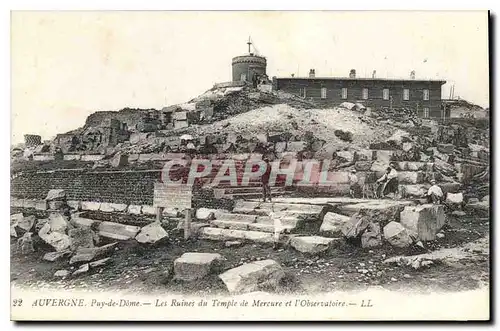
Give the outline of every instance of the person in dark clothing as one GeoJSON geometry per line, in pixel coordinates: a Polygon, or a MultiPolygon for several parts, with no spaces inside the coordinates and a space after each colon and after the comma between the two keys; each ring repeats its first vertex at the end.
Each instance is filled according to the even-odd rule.
{"type": "Polygon", "coordinates": [[[269,185],[269,181],[272,168],[268,158],[266,157],[265,156],[264,161],[266,164],[266,169],[264,173],[261,177],[261,181],[263,190],[263,202],[265,202],[267,197],[268,198],[270,203],[272,201],[271,196],[271,190],[269,185]]]}

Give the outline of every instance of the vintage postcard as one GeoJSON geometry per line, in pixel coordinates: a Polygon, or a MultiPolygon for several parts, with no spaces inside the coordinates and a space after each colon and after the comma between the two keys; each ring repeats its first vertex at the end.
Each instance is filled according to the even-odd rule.
{"type": "Polygon", "coordinates": [[[306,320],[333,321],[488,321],[490,317],[490,158],[489,13],[485,11],[86,11],[12,11],[11,16],[11,50],[10,249],[11,319],[16,321],[51,320],[237,321],[306,320]]]}

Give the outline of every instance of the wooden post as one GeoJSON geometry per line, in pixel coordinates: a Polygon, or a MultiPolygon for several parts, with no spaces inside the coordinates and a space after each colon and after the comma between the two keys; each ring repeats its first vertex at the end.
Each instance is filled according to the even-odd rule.
{"type": "Polygon", "coordinates": [[[185,240],[189,239],[190,235],[191,221],[191,208],[187,208],[186,210],[185,208],[185,212],[184,231],[184,238],[185,240]]]}
{"type": "Polygon", "coordinates": [[[156,222],[160,223],[161,221],[164,208],[162,207],[157,207],[156,210],[156,222]]]}

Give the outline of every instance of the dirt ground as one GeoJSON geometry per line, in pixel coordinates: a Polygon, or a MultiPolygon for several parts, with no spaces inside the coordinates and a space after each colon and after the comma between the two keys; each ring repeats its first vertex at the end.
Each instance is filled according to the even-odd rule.
{"type": "Polygon", "coordinates": [[[368,287],[379,286],[388,289],[412,289],[420,292],[457,291],[473,289],[489,284],[490,267],[488,255],[480,255],[473,259],[465,259],[453,264],[436,263],[427,268],[415,270],[410,267],[403,267],[381,263],[387,258],[398,255],[412,255],[424,253],[442,248],[458,247],[481,238],[489,236],[489,221],[485,219],[449,216],[448,223],[443,230],[445,237],[432,242],[425,243],[426,250],[418,250],[414,248],[408,251],[398,251],[388,244],[372,250],[365,250],[343,241],[337,246],[321,256],[310,257],[294,250],[290,247],[283,247],[276,250],[268,246],[247,243],[242,246],[226,248],[223,242],[216,242],[201,240],[184,241],[180,234],[174,230],[169,231],[170,238],[169,242],[157,247],[144,247],[135,242],[120,242],[112,257],[112,262],[108,265],[75,278],[57,279],[53,276],[56,271],[62,269],[76,270],[69,268],[69,261],[48,262],[41,259],[47,251],[40,251],[27,255],[20,254],[15,244],[15,240],[11,241],[11,284],[22,287],[71,289],[76,288],[116,290],[145,293],[155,292],[223,294],[227,292],[223,283],[216,275],[199,282],[184,283],[173,279],[173,261],[185,252],[218,252],[226,259],[224,269],[232,268],[247,262],[265,259],[274,259],[282,265],[287,275],[278,292],[310,293],[327,291],[360,290],[368,287]]]}

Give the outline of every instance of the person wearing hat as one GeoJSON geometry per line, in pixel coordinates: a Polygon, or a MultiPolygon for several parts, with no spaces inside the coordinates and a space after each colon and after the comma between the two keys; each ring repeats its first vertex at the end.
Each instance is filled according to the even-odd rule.
{"type": "Polygon", "coordinates": [[[380,197],[383,198],[389,194],[394,193],[395,198],[399,189],[399,185],[398,174],[393,163],[391,163],[382,177],[377,180],[377,185],[378,183],[377,193],[381,187],[380,193],[380,197]]]}
{"type": "Polygon", "coordinates": [[[356,174],[356,169],[352,169],[351,172],[348,177],[349,177],[350,191],[350,196],[353,198],[358,198],[362,196],[362,189],[359,183],[359,180],[357,175],[356,174]]]}
{"type": "Polygon", "coordinates": [[[441,203],[444,197],[444,195],[442,189],[436,184],[436,180],[432,179],[431,182],[431,186],[428,190],[427,195],[427,199],[429,203],[437,204],[441,203]]]}

